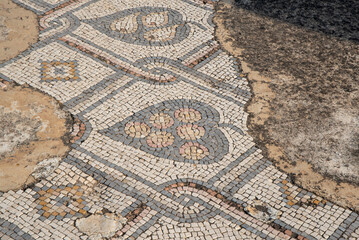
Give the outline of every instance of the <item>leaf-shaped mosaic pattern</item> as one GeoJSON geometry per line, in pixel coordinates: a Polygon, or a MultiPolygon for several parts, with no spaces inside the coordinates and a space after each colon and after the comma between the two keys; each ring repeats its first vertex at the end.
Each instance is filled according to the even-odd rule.
{"type": "Polygon", "coordinates": [[[147,108],[106,129],[100,131],[100,133],[106,135],[112,139],[134,147],[156,156],[183,162],[206,164],[221,160],[228,151],[228,141],[222,132],[218,129],[219,113],[214,109],[208,105],[197,101],[183,100],[176,100],[166,101],[147,108]]]}
{"type": "Polygon", "coordinates": [[[96,29],[111,37],[131,44],[148,45],[159,46],[177,43],[188,37],[190,30],[190,26],[183,20],[183,16],[178,11],[171,9],[155,7],[147,7],[143,8],[138,8],[130,9],[103,17],[95,19],[85,20],[84,22],[89,24],[96,29]],[[109,30],[105,32],[103,30],[104,27],[109,30]]]}

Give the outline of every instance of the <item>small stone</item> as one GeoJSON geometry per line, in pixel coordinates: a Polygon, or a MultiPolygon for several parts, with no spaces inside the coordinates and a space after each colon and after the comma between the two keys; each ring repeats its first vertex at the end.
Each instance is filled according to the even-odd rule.
{"type": "Polygon", "coordinates": [[[277,210],[258,200],[254,200],[256,201],[251,205],[247,206],[245,209],[246,212],[257,219],[264,222],[271,222],[275,220],[276,219],[278,219],[281,214],[280,211],[277,210]]]}
{"type": "Polygon", "coordinates": [[[99,239],[112,237],[118,230],[122,228],[123,219],[113,214],[107,214],[105,215],[92,215],[86,218],[82,218],[77,220],[76,223],[76,227],[82,232],[86,234],[91,238],[89,239],[99,239]]]}
{"type": "Polygon", "coordinates": [[[7,85],[1,82],[0,83],[0,88],[5,91],[7,91],[7,85]]]}

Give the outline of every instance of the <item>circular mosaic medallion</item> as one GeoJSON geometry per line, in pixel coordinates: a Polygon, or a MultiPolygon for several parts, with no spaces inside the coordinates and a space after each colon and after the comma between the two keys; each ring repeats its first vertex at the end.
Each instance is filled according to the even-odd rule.
{"type": "Polygon", "coordinates": [[[209,153],[208,149],[204,146],[197,143],[187,142],[189,143],[185,143],[179,150],[181,155],[182,156],[187,159],[196,160],[200,160],[209,155],[209,153]]]}
{"type": "Polygon", "coordinates": [[[200,112],[194,109],[188,108],[183,108],[181,109],[180,109],[175,112],[175,116],[179,121],[187,123],[193,123],[197,121],[201,120],[202,117],[200,112]]]}
{"type": "Polygon", "coordinates": [[[143,138],[147,136],[150,132],[150,128],[147,124],[138,122],[129,122],[131,123],[127,123],[125,127],[125,133],[130,136],[134,138],[143,138]]]}
{"type": "Polygon", "coordinates": [[[170,115],[163,113],[158,113],[153,115],[152,115],[149,120],[150,123],[155,127],[161,129],[165,129],[172,126],[174,124],[174,120],[173,119],[170,115]]]}
{"type": "Polygon", "coordinates": [[[192,124],[188,124],[186,125],[185,125],[177,127],[177,133],[182,139],[191,140],[196,140],[204,136],[205,132],[205,130],[204,128],[197,125],[192,124]]]}
{"type": "Polygon", "coordinates": [[[152,132],[147,138],[147,143],[150,147],[157,148],[161,148],[166,147],[172,145],[174,141],[174,137],[171,133],[165,132],[152,132]]]}

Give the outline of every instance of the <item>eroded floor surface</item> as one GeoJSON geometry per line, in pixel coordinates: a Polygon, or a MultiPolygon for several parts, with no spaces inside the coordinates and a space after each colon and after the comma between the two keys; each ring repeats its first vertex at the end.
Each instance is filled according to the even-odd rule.
{"type": "Polygon", "coordinates": [[[0,77],[4,80],[29,85],[46,93],[58,100],[74,117],[76,124],[74,130],[78,136],[69,153],[52,173],[34,185],[23,190],[0,192],[0,239],[7,239],[211,239],[357,239],[359,235],[359,221],[357,213],[334,204],[292,184],[288,176],[278,170],[261,155],[246,127],[247,115],[243,108],[251,96],[247,80],[241,74],[233,57],[224,52],[214,38],[213,3],[193,0],[168,1],[164,0],[84,0],[72,1],[50,0],[15,0],[21,5],[37,14],[41,25],[39,41],[17,57],[0,65],[0,77]]]}

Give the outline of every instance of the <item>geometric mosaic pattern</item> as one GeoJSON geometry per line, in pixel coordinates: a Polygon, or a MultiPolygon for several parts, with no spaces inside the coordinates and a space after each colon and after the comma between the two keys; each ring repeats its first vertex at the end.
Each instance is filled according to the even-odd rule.
{"type": "Polygon", "coordinates": [[[75,80],[79,79],[78,72],[77,68],[76,70],[76,65],[77,65],[76,61],[67,62],[61,61],[53,61],[49,62],[43,61],[45,62],[41,62],[42,77],[42,81],[62,81],[75,80]]]}
{"type": "Polygon", "coordinates": [[[74,226],[76,220],[101,211],[120,215],[127,220],[116,233],[113,239],[359,239],[359,221],[357,213],[334,204],[292,184],[288,176],[278,170],[261,155],[246,127],[247,115],[244,107],[251,95],[247,79],[243,77],[234,58],[221,50],[214,37],[214,3],[195,0],[138,0],[134,1],[122,0],[15,0],[38,15],[41,28],[39,42],[15,58],[0,65],[0,78],[31,86],[45,92],[60,101],[76,120],[72,149],[50,176],[23,190],[0,193],[0,239],[89,239],[74,226]],[[264,221],[247,210],[259,201],[279,214],[270,221],[264,221]]]}

